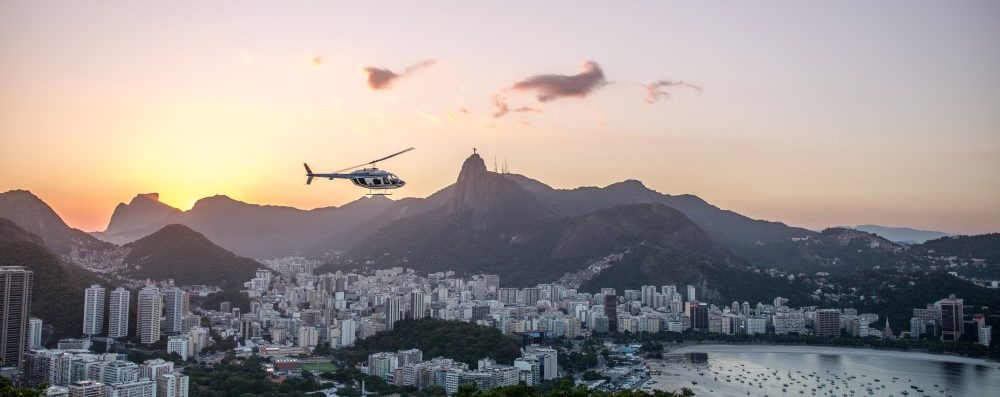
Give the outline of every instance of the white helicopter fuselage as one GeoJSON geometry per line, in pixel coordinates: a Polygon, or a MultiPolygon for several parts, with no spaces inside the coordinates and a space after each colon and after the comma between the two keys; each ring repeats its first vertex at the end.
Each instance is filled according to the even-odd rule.
{"type": "Polygon", "coordinates": [[[364,169],[350,173],[346,179],[349,179],[354,185],[371,189],[383,190],[388,189],[395,189],[403,186],[407,183],[391,173],[383,170],[375,169],[364,169]]]}

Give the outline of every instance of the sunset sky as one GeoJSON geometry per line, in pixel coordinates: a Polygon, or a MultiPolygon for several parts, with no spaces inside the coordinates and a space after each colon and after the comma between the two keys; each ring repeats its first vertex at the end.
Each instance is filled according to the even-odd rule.
{"type": "Polygon", "coordinates": [[[604,185],[633,178],[662,193],[697,195],[711,203],[753,217],[813,228],[870,223],[973,234],[1000,230],[1000,1],[694,2],[504,2],[45,1],[1,1],[0,6],[0,191],[27,188],[47,202],[72,226],[88,231],[103,230],[116,204],[143,192],[159,192],[163,202],[187,210],[200,198],[221,193],[243,201],[308,208],[345,204],[365,193],[345,181],[321,181],[306,187],[302,161],[321,172],[338,169],[413,146],[415,151],[379,165],[408,181],[392,198],[429,195],[453,182],[463,161],[475,146],[487,160],[508,158],[511,170],[560,188],[604,185]],[[649,98],[645,83],[672,81],[664,96],[649,98]]]}

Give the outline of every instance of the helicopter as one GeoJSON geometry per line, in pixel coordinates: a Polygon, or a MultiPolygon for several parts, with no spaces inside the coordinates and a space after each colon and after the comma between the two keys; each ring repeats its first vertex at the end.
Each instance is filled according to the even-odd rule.
{"type": "Polygon", "coordinates": [[[395,189],[403,186],[407,183],[390,172],[378,169],[375,164],[415,149],[414,146],[406,149],[384,157],[375,160],[339,170],[332,173],[313,173],[308,164],[304,163],[307,178],[306,185],[311,184],[313,178],[326,178],[330,180],[337,179],[348,179],[356,186],[369,189],[368,195],[389,195],[392,193],[374,193],[373,190],[382,190],[395,189]],[[365,166],[372,166],[369,168],[357,169],[365,166]],[[346,171],[352,171],[348,173],[342,173],[346,171]]]}

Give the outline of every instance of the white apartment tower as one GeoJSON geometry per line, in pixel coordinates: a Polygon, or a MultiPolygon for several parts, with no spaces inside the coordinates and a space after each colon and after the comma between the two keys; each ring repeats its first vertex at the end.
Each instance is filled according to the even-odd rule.
{"type": "Polygon", "coordinates": [[[157,342],[160,338],[161,334],[160,325],[160,320],[163,310],[163,299],[160,290],[156,286],[148,285],[138,292],[138,309],[137,330],[139,334],[141,343],[146,344],[151,344],[157,342]]]}
{"type": "Polygon", "coordinates": [[[28,348],[31,349],[42,348],[42,341],[43,321],[38,318],[30,318],[29,325],[29,337],[28,348]]]}
{"type": "Polygon", "coordinates": [[[94,284],[85,290],[83,325],[83,334],[89,336],[95,336],[103,333],[105,300],[106,292],[105,288],[97,284],[94,284]]]}
{"type": "Polygon", "coordinates": [[[123,338],[128,336],[128,326],[130,306],[130,292],[122,287],[118,287],[110,293],[110,299],[108,329],[108,337],[115,338],[123,338]]]}
{"type": "Polygon", "coordinates": [[[356,320],[352,319],[348,319],[341,321],[340,346],[353,346],[355,342],[356,338],[357,330],[357,324],[356,320]]]}
{"type": "Polygon", "coordinates": [[[425,317],[425,313],[427,309],[426,301],[426,297],[423,291],[415,291],[410,293],[410,307],[411,317],[414,319],[421,319],[425,317]]]}
{"type": "Polygon", "coordinates": [[[184,319],[189,310],[189,297],[188,293],[176,287],[166,289],[163,293],[163,308],[165,319],[163,332],[170,334],[178,334],[184,331],[183,326],[184,319]]]}

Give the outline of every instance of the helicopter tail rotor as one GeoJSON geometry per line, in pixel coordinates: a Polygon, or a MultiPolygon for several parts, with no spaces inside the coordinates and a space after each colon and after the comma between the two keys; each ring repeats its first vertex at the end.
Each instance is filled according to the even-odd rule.
{"type": "Polygon", "coordinates": [[[307,174],[307,180],[306,184],[309,185],[312,181],[314,177],[313,173],[308,165],[309,164],[303,163],[304,166],[307,174]]]}

